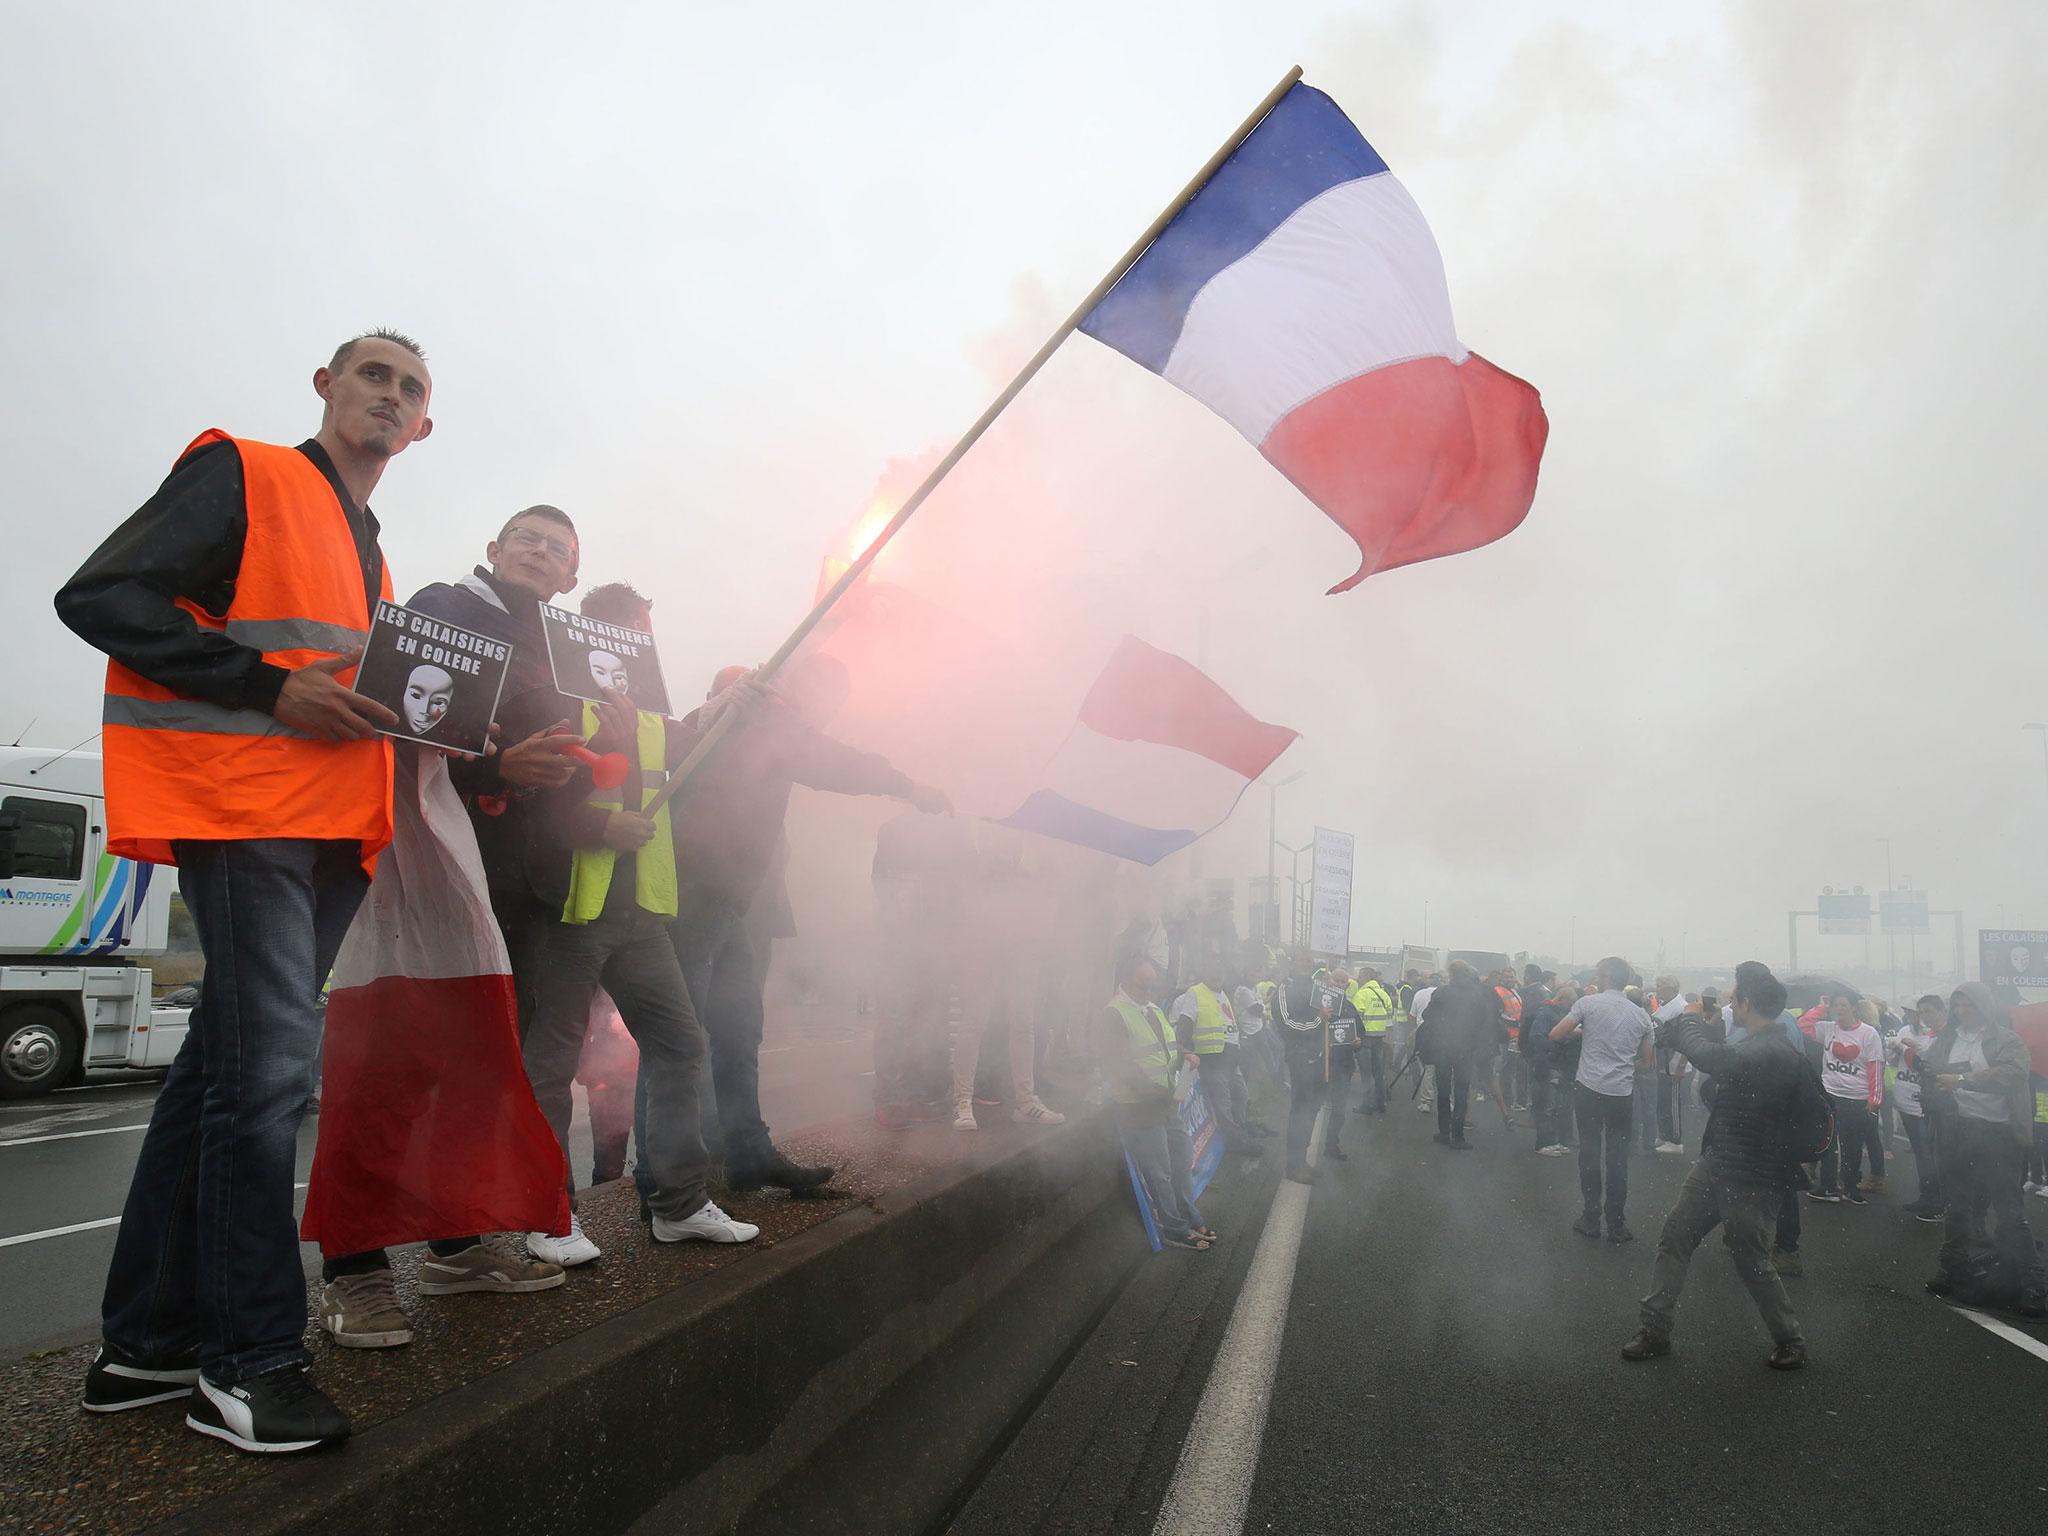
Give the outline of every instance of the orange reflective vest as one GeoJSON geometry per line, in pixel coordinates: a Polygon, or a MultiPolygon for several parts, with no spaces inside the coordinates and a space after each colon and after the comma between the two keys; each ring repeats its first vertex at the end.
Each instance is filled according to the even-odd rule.
{"type": "Polygon", "coordinates": [[[1505,986],[1497,986],[1493,989],[1500,1000],[1502,1013],[1506,1021],[1508,1037],[1512,1040],[1518,1039],[1522,1007],[1520,998],[1513,988],[1505,986]]]}
{"type": "MultiPolygon", "coordinates": [[[[367,868],[392,836],[392,754],[387,738],[331,744],[303,734],[260,710],[232,709],[183,695],[110,660],[104,685],[103,750],[109,853],[157,863],[176,863],[170,845],[176,839],[231,840],[278,837],[359,841],[367,868]]],[[[216,429],[201,434],[179,458],[217,440],[231,442],[242,459],[247,507],[247,537],[228,612],[217,617],[181,596],[177,603],[199,624],[261,651],[266,661],[289,670],[351,650],[363,643],[370,623],[359,554],[340,501],[321,470],[295,448],[238,440],[216,429]]],[[[383,573],[380,596],[392,596],[388,571],[383,573]]]]}

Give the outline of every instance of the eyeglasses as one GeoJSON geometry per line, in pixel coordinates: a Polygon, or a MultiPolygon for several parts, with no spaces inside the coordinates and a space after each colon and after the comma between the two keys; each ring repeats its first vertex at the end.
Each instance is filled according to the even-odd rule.
{"type": "Polygon", "coordinates": [[[543,548],[557,559],[565,562],[573,560],[577,552],[576,546],[568,541],[548,535],[527,527],[514,527],[504,535],[503,542],[509,546],[531,548],[543,548]]]}

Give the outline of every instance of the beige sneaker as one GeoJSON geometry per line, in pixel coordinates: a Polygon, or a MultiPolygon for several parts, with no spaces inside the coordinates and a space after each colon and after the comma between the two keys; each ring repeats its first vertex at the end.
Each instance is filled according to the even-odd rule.
{"type": "Polygon", "coordinates": [[[409,1320],[397,1298],[393,1272],[387,1268],[363,1274],[341,1276],[322,1285],[320,1299],[321,1325],[339,1346],[354,1348],[387,1348],[407,1345],[414,1339],[409,1320]]]}
{"type": "Polygon", "coordinates": [[[475,1292],[523,1294],[555,1288],[565,1283],[566,1273],[560,1265],[519,1254],[507,1253],[481,1241],[451,1256],[438,1256],[430,1250],[422,1256],[418,1288],[422,1296],[439,1296],[475,1292]]]}

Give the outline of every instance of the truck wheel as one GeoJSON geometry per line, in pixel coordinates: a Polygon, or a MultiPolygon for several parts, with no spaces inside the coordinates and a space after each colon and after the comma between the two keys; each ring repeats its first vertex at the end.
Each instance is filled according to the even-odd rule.
{"type": "Polygon", "coordinates": [[[66,1082],[76,1069],[82,1047],[76,1025],[59,1010],[45,1005],[19,1006],[0,1016],[0,1098],[24,1098],[46,1093],[66,1082]]]}

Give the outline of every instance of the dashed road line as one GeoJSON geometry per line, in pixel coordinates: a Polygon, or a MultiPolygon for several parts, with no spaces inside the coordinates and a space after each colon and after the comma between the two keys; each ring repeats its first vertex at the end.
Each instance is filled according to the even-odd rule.
{"type": "Polygon", "coordinates": [[[2048,1360],[2048,1343],[1972,1308],[1950,1304],[1951,1309],[1996,1336],[2043,1360],[2048,1360]]]}

